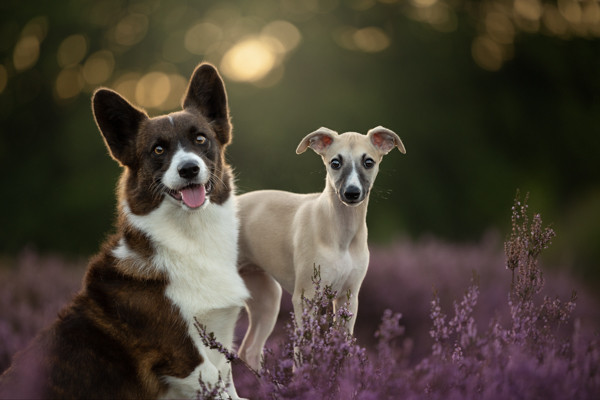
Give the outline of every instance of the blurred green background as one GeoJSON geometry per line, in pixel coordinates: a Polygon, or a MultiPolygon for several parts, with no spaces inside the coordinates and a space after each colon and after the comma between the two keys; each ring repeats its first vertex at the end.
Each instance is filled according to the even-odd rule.
{"type": "Polygon", "coordinates": [[[30,1],[3,0],[0,4],[0,163],[2,174],[0,198],[0,254],[13,255],[29,245],[42,251],[84,256],[97,250],[100,241],[112,228],[118,167],[108,156],[90,111],[90,95],[97,86],[109,86],[155,115],[177,109],[190,73],[201,60],[215,63],[226,81],[234,127],[234,139],[228,159],[235,168],[239,191],[273,188],[303,192],[322,190],[325,170],[313,152],[297,156],[294,149],[303,136],[322,125],[338,131],[363,132],[380,124],[397,132],[406,144],[407,155],[394,151],[385,157],[369,206],[370,240],[386,244],[401,236],[419,237],[430,234],[453,241],[475,240],[491,228],[507,233],[512,202],[517,188],[531,193],[530,204],[559,232],[553,248],[553,262],[568,266],[592,282],[600,281],[600,5],[597,0],[373,0],[135,1],[113,0],[30,1]]]}

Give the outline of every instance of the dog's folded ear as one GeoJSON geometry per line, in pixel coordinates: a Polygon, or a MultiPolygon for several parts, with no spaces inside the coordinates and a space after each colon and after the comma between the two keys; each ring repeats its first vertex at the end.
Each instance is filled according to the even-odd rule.
{"type": "Polygon", "coordinates": [[[386,154],[390,151],[395,147],[397,147],[401,153],[406,154],[405,148],[400,138],[397,134],[390,130],[381,126],[379,126],[368,131],[367,135],[372,143],[382,154],[386,154]]]}
{"type": "Polygon", "coordinates": [[[112,157],[123,165],[131,166],[135,161],[135,141],[140,125],[149,118],[144,111],[138,109],[131,104],[117,93],[109,89],[102,88],[97,90],[93,95],[92,100],[92,107],[95,120],[103,137],[112,157]]]}
{"type": "Polygon", "coordinates": [[[338,133],[330,129],[322,127],[317,130],[311,133],[304,137],[296,149],[296,153],[299,154],[305,152],[308,147],[314,150],[317,154],[324,155],[327,149],[333,142],[338,133]]]}
{"type": "Polygon", "coordinates": [[[193,73],[185,96],[183,100],[183,109],[195,109],[202,114],[211,124],[217,135],[217,139],[224,145],[228,144],[231,140],[231,127],[225,87],[224,83],[222,79],[214,66],[207,63],[203,63],[198,66],[193,73]]]}

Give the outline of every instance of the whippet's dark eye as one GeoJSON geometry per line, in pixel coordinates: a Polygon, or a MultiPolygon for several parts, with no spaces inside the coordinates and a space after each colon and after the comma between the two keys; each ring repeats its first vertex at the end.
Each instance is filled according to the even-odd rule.
{"type": "Polygon", "coordinates": [[[375,166],[375,162],[374,160],[370,158],[366,158],[363,162],[363,164],[366,169],[370,169],[374,167],[375,166]]]}
{"type": "Polygon", "coordinates": [[[196,144],[202,145],[206,143],[207,139],[204,135],[200,134],[196,136],[195,141],[196,144]]]}
{"type": "Polygon", "coordinates": [[[164,152],[164,148],[162,146],[158,145],[154,147],[154,153],[158,155],[162,155],[164,152]]]}
{"type": "Polygon", "coordinates": [[[337,170],[341,168],[341,161],[337,159],[333,159],[330,161],[330,165],[332,169],[337,170]]]}

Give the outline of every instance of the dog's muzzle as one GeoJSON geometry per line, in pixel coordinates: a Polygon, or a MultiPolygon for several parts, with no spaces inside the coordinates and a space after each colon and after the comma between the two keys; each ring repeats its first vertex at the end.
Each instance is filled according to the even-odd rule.
{"type": "Polygon", "coordinates": [[[363,192],[359,187],[354,185],[350,185],[343,189],[340,193],[341,200],[345,203],[349,205],[355,205],[361,202],[364,198],[363,192]]]}

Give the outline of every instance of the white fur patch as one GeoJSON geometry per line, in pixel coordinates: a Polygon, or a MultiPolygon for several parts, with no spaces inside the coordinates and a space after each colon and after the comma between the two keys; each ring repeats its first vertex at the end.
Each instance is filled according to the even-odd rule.
{"type": "Polygon", "coordinates": [[[137,254],[129,248],[129,247],[123,237],[119,240],[118,247],[114,248],[112,252],[114,257],[124,260],[127,259],[134,259],[139,258],[137,254]]]}

